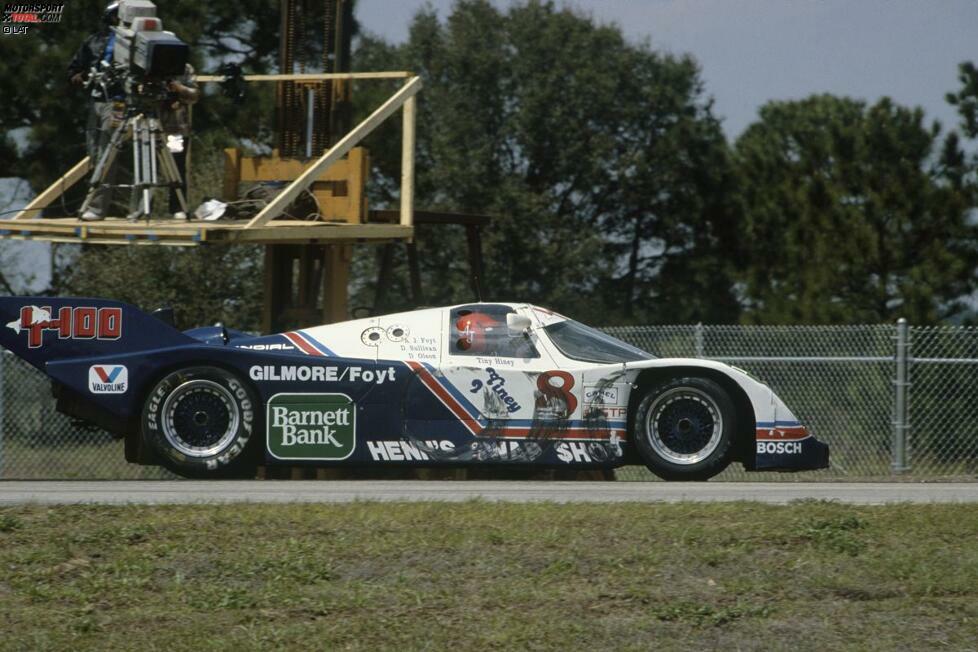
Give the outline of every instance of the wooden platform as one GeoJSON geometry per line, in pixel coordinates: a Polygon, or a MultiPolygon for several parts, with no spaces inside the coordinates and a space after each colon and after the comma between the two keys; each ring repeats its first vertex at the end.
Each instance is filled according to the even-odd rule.
{"type": "MultiPolygon", "coordinates": [[[[236,221],[180,221],[165,219],[129,221],[122,218],[110,218],[95,222],[86,222],[73,217],[38,218],[39,211],[55,206],[56,199],[90,172],[90,159],[86,157],[55,181],[10,219],[0,221],[0,239],[100,244],[193,246],[206,243],[341,245],[364,242],[412,241],[414,234],[414,168],[416,96],[422,85],[421,78],[401,72],[364,74],[356,73],[301,75],[245,76],[247,81],[280,81],[375,78],[403,78],[405,83],[365,119],[317,157],[299,162],[276,160],[276,170],[263,169],[259,159],[243,158],[236,152],[231,158],[232,175],[224,181],[276,179],[285,167],[287,185],[272,198],[251,219],[236,221]],[[366,181],[367,161],[365,151],[353,152],[358,143],[398,110],[402,110],[401,177],[397,223],[364,223],[367,211],[362,187],[366,181]],[[337,197],[348,197],[346,210],[337,210],[335,205],[319,212],[320,220],[301,221],[277,219],[301,193],[308,191],[316,196],[316,183],[346,186],[343,193],[331,193],[337,197]],[[335,175],[328,172],[335,166],[335,175]]],[[[199,81],[216,81],[220,78],[198,78],[199,81]]]]}
{"type": "Polygon", "coordinates": [[[230,221],[181,221],[170,219],[157,219],[132,221],[122,218],[107,218],[101,221],[87,222],[73,217],[11,220],[0,221],[0,239],[101,244],[194,246],[204,243],[227,244],[335,244],[410,240],[414,234],[414,227],[399,224],[381,223],[356,224],[309,221],[275,220],[260,226],[248,226],[248,220],[230,221]]]}

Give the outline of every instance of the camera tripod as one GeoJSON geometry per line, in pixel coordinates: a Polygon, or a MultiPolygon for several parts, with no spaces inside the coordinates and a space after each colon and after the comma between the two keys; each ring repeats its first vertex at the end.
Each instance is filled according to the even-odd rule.
{"type": "Polygon", "coordinates": [[[186,214],[187,206],[180,173],[173,156],[166,144],[166,140],[158,117],[142,113],[127,115],[114,130],[108,144],[100,155],[92,175],[91,187],[79,212],[84,215],[100,191],[109,188],[131,188],[130,212],[127,219],[135,220],[142,216],[149,220],[152,208],[152,192],[154,188],[169,188],[175,192],[181,210],[186,214]],[[133,181],[131,185],[118,185],[108,183],[110,172],[127,140],[131,142],[133,157],[133,181]]]}

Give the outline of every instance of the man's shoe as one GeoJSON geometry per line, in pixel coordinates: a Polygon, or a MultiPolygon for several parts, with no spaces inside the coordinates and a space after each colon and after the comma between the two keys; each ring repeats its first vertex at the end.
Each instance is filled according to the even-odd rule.
{"type": "Polygon", "coordinates": [[[173,214],[173,219],[186,221],[188,218],[187,213],[183,211],[178,211],[173,214]]]}
{"type": "Polygon", "coordinates": [[[93,210],[87,209],[81,216],[81,220],[86,221],[100,221],[104,219],[104,216],[93,210]]]}

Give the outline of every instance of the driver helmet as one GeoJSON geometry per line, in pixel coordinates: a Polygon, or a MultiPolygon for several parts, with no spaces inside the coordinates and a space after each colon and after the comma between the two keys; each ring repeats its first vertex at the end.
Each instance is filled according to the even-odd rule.
{"type": "Polygon", "coordinates": [[[494,330],[500,329],[503,325],[500,321],[487,314],[479,312],[471,312],[460,317],[455,323],[455,327],[459,335],[457,342],[458,349],[469,353],[485,353],[490,346],[486,336],[492,334],[494,330]]]}

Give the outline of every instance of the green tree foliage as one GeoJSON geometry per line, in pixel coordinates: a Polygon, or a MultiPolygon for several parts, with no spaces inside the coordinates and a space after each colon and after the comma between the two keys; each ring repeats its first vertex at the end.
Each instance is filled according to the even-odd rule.
{"type": "MultiPolygon", "coordinates": [[[[62,23],[32,27],[28,36],[0,38],[0,58],[4,63],[0,78],[0,134],[0,177],[20,177],[28,179],[35,191],[44,188],[85,155],[84,130],[88,115],[87,92],[69,85],[65,72],[72,55],[88,35],[98,30],[105,2],[101,0],[80,0],[66,4],[62,23]],[[23,134],[27,148],[19,152],[11,133],[23,134]]],[[[165,26],[193,46],[191,59],[198,70],[211,69],[221,60],[232,59],[257,72],[266,72],[277,50],[278,7],[264,0],[201,3],[190,0],[176,0],[160,4],[159,12],[165,26]]],[[[232,108],[226,100],[215,93],[195,115],[195,123],[201,130],[220,125],[255,122],[254,112],[267,111],[268,102],[258,102],[243,108],[232,108]]]]}
{"type": "MultiPolygon", "coordinates": [[[[419,207],[493,215],[493,222],[485,237],[486,287],[491,298],[533,301],[598,322],[627,321],[649,322],[736,319],[737,309],[723,256],[718,256],[721,239],[736,232],[736,215],[729,198],[733,177],[724,139],[703,92],[696,64],[687,57],[672,57],[625,41],[618,27],[604,25],[548,2],[518,3],[503,13],[486,0],[458,1],[444,23],[430,9],[415,16],[407,43],[397,47],[364,37],[353,59],[360,69],[406,69],[420,73],[426,86],[420,97],[416,199],[419,207]]],[[[432,304],[470,300],[464,235],[440,226],[423,230],[419,239],[426,297],[432,304]]],[[[397,126],[390,126],[370,142],[376,172],[383,181],[376,203],[394,201],[400,171],[397,126]]],[[[378,98],[361,93],[360,100],[375,105],[378,98]]]]}
{"type": "Polygon", "coordinates": [[[957,92],[947,94],[946,98],[949,103],[957,107],[961,120],[961,129],[968,138],[978,139],[978,69],[973,62],[964,62],[959,65],[959,81],[961,86],[957,92]]]}
{"type": "MultiPolygon", "coordinates": [[[[62,23],[32,27],[29,36],[0,39],[0,54],[6,65],[0,76],[0,128],[6,136],[0,144],[0,175],[26,178],[36,192],[44,188],[84,156],[84,129],[88,114],[87,92],[71,86],[64,72],[74,52],[89,34],[99,29],[104,2],[100,0],[67,3],[62,23]],[[10,134],[17,130],[26,145],[20,152],[10,134]]],[[[238,328],[259,328],[261,276],[259,251],[253,247],[207,249],[66,247],[56,256],[51,291],[60,294],[90,295],[125,300],[150,309],[164,305],[177,305],[180,324],[186,327],[222,320],[238,328]]],[[[158,4],[164,24],[192,46],[192,62],[198,70],[209,71],[225,60],[239,61],[248,71],[268,72],[277,52],[278,6],[263,0],[205,3],[179,0],[158,4]]],[[[272,123],[271,95],[252,94],[247,103],[237,107],[211,87],[194,112],[192,199],[218,194],[220,186],[220,148],[241,135],[255,136],[258,127],[272,123]]],[[[59,214],[73,214],[85,192],[83,183],[51,210],[59,214]]]]}
{"type": "Polygon", "coordinates": [[[963,174],[963,157],[953,137],[941,142],[938,126],[925,128],[922,110],[899,107],[886,98],[872,106],[850,99],[821,95],[800,101],[767,103],[760,111],[760,119],[735,143],[746,207],[744,271],[748,321],[770,323],[841,323],[889,321],[902,316],[917,324],[931,323],[958,314],[963,308],[957,299],[974,289],[974,271],[978,256],[976,225],[968,221],[969,195],[954,180],[963,174]]]}
{"type": "Polygon", "coordinates": [[[187,328],[212,324],[218,321],[237,329],[258,331],[261,324],[262,288],[259,250],[254,246],[204,246],[189,248],[151,247],[89,246],[79,255],[68,254],[61,263],[59,284],[68,293],[80,296],[94,296],[126,301],[146,310],[169,306],[174,308],[178,327],[187,328]]]}
{"type": "MultiPolygon", "coordinates": [[[[530,300],[595,323],[731,322],[808,323],[874,322],[904,316],[921,325],[961,314],[961,299],[976,288],[976,174],[978,159],[968,141],[978,140],[978,68],[962,63],[959,89],[947,97],[961,112],[961,136],[925,126],[921,112],[884,100],[874,105],[829,95],[769,104],[731,150],[726,143],[694,61],[625,40],[620,29],[544,0],[525,0],[499,8],[488,0],[460,0],[442,20],[429,8],[415,15],[407,42],[395,45],[361,34],[352,60],[357,70],[410,70],[421,74],[425,87],[419,98],[416,206],[421,209],[491,214],[494,222],[484,233],[487,299],[530,300]]],[[[102,0],[69,2],[62,24],[37,26],[30,37],[0,39],[0,175],[25,178],[37,192],[84,156],[85,93],[68,85],[64,68],[83,38],[98,27],[102,0]]],[[[116,297],[147,307],[179,303],[183,326],[220,318],[235,326],[257,327],[261,275],[258,249],[62,249],[51,292],[116,297]]],[[[279,7],[266,0],[198,2],[174,0],[159,5],[165,24],[192,45],[196,69],[212,72],[222,60],[240,61],[249,73],[275,70],[279,7]]],[[[221,146],[243,143],[268,146],[274,125],[271,88],[253,88],[245,105],[235,107],[211,86],[194,111],[192,203],[219,191],[221,146]]],[[[424,226],[417,231],[426,304],[443,304],[475,299],[469,288],[465,234],[457,227],[424,226]]],[[[390,120],[370,138],[372,207],[396,206],[400,172],[400,121],[390,120]]],[[[353,305],[373,304],[379,247],[363,247],[353,266],[353,305]]],[[[387,292],[387,311],[411,307],[403,251],[398,249],[399,272],[387,292]]],[[[393,87],[366,81],[353,88],[361,117],[384,100],[393,87]]],[[[80,199],[81,187],[56,212],[71,211],[80,199]]],[[[313,47],[300,56],[313,68],[320,54],[313,47]]]]}

